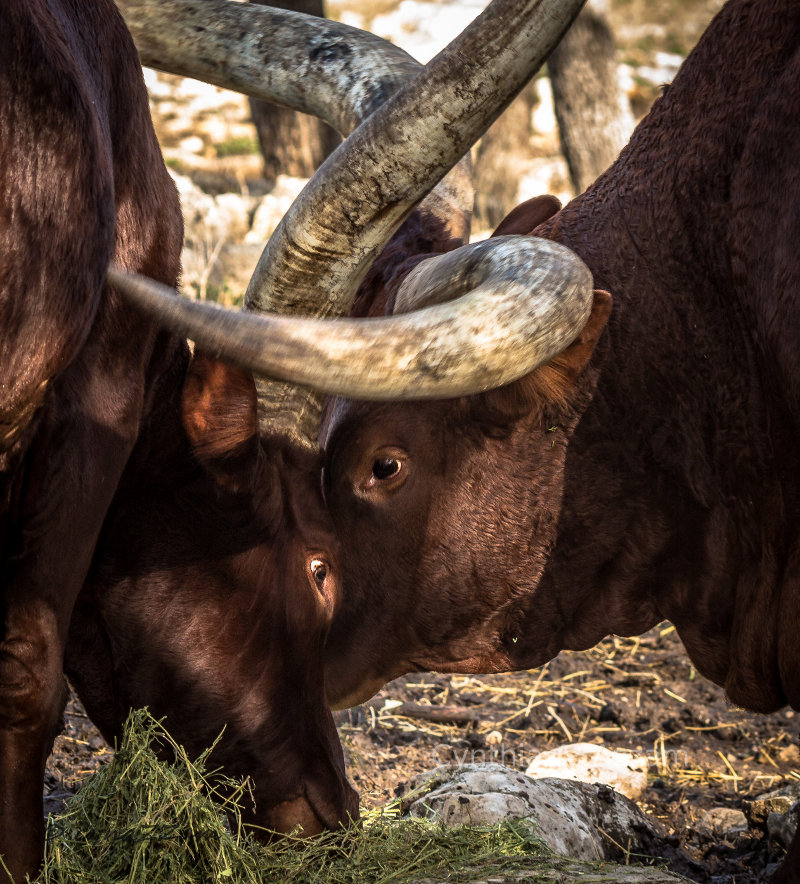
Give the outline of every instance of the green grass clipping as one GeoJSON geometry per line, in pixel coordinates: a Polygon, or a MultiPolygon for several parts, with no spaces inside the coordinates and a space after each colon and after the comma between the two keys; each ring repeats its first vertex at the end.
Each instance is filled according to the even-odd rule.
{"type": "Polygon", "coordinates": [[[530,821],[506,821],[496,826],[447,829],[429,820],[399,818],[397,804],[365,815],[359,825],[306,840],[288,837],[265,844],[258,842],[241,818],[249,798],[247,782],[237,782],[208,767],[213,747],[193,761],[146,710],[132,712],[112,761],[89,779],[63,813],[48,821],[45,860],[39,881],[49,884],[187,884],[281,882],[331,882],[337,884],[416,881],[433,878],[440,881],[467,881],[481,868],[497,872],[521,868],[534,857],[541,858],[548,852],[533,835],[530,821]],[[174,758],[167,764],[156,755],[160,747],[174,758]]]}

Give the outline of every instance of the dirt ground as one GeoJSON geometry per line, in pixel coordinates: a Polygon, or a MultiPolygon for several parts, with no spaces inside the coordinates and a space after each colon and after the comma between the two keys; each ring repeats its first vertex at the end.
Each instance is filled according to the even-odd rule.
{"type": "MultiPolygon", "coordinates": [[[[751,827],[744,833],[725,840],[694,828],[708,808],[747,808],[747,800],[800,778],[800,717],[790,710],[763,717],[730,706],[721,690],[695,673],[672,627],[665,623],[640,638],[610,638],[588,652],[563,654],[542,669],[492,676],[415,675],[392,682],[368,704],[336,715],[352,781],[360,792],[363,807],[380,806],[396,796],[411,777],[444,762],[499,761],[522,771],[537,753],[564,743],[583,741],[632,750],[649,756],[648,788],[641,807],[664,825],[663,855],[672,869],[698,882],[749,884],[762,880],[784,850],[767,840],[764,830],[751,827]]],[[[65,712],[65,732],[56,741],[46,778],[47,808],[56,810],[81,781],[112,754],[74,698],[65,712]]]]}

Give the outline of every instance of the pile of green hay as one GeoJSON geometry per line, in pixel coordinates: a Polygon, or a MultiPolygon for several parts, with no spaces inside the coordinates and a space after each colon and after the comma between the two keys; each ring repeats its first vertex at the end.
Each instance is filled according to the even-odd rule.
{"type": "Polygon", "coordinates": [[[132,713],[113,761],[89,779],[61,816],[51,817],[48,825],[45,864],[39,881],[49,884],[146,884],[188,884],[281,882],[347,884],[410,881],[433,877],[451,881],[466,880],[481,868],[499,871],[518,868],[547,851],[533,836],[530,824],[512,820],[495,827],[447,829],[426,820],[399,820],[391,808],[365,817],[361,826],[303,841],[289,837],[265,846],[256,842],[241,821],[241,811],[248,799],[247,784],[234,782],[207,768],[211,749],[194,761],[145,710],[132,713]],[[158,759],[153,747],[171,747],[175,760],[168,764],[158,759]]]}

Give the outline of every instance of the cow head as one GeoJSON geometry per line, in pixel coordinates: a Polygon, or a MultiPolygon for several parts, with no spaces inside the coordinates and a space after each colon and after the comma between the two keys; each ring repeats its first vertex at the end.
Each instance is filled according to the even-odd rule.
{"type": "Polygon", "coordinates": [[[94,722],[109,740],[119,735],[129,709],[147,706],[189,751],[198,754],[225,730],[213,756],[229,775],[252,778],[254,805],[251,821],[269,830],[288,831],[301,824],[306,835],[344,824],[358,815],[358,798],[346,780],[341,747],[325,697],[322,658],[324,639],[339,599],[337,547],[316,479],[320,461],[315,451],[294,446],[278,435],[258,434],[256,394],[252,376],[197,352],[175,397],[158,405],[167,418],[143,435],[107,519],[91,573],[73,615],[65,667],[94,722]]]}
{"type": "MultiPolygon", "coordinates": [[[[535,645],[542,659],[525,661],[530,666],[548,660],[560,650],[558,632],[549,628],[561,619],[552,599],[541,599],[540,621],[549,626],[532,640],[529,616],[522,631],[522,602],[529,608],[558,525],[567,443],[594,390],[598,370],[591,360],[611,308],[608,293],[595,291],[588,321],[575,340],[543,365],[511,384],[482,393],[443,401],[379,404],[338,398],[330,403],[324,430],[324,494],[341,538],[340,559],[344,578],[343,601],[326,645],[329,700],[344,707],[364,700],[392,678],[408,671],[502,671],[518,668],[515,648],[524,631],[527,646],[535,645]]],[[[528,231],[558,207],[550,197],[519,208],[498,230],[503,233],[528,231]]],[[[405,309],[410,306],[369,279],[359,301],[405,309]]],[[[376,264],[395,259],[389,249],[376,264]]]]}
{"type": "MultiPolygon", "coordinates": [[[[341,602],[342,562],[321,494],[318,434],[323,392],[410,399],[468,394],[507,383],[564,349],[584,324],[592,304],[589,271],[566,250],[517,238],[455,250],[467,235],[471,197],[462,162],[421,205],[420,213],[448,252],[431,272],[412,273],[401,294],[413,312],[377,322],[273,314],[345,314],[364,275],[393,232],[538,68],[581,4],[538,0],[496,0],[479,21],[376,113],[386,93],[364,88],[363,123],[316,175],[269,242],[245,297],[249,311],[231,315],[112,270],[108,278],[117,291],[171,329],[194,339],[199,349],[176,401],[165,406],[167,413],[182,415],[180,426],[140,444],[168,467],[158,476],[132,464],[104,533],[86,600],[76,613],[71,642],[95,649],[72,657],[69,667],[92,714],[108,733],[116,733],[129,705],[149,705],[183,744],[200,748],[227,726],[217,757],[229,771],[254,777],[257,822],[280,829],[334,825],[355,809],[324,696],[323,645],[334,612],[341,602]],[[416,310],[456,279],[457,301],[416,310]],[[226,355],[240,370],[201,355],[202,351],[226,355]],[[533,293],[539,284],[550,292],[544,299],[533,293]],[[495,324],[484,321],[489,309],[499,318],[495,324]],[[102,661],[92,672],[85,661],[102,661]]],[[[185,6],[191,18],[185,39],[218,37],[231,8],[212,0],[185,6]],[[213,16],[214,28],[198,25],[197,16],[213,16]]],[[[353,84],[353,53],[325,53],[297,34],[297,17],[288,19],[288,45],[300,45],[314,64],[345,59],[347,71],[336,80],[353,84]]],[[[232,3],[231,30],[242,40],[248,37],[240,16],[281,16],[277,10],[232,3]]],[[[161,65],[179,73],[197,73],[182,62],[205,64],[210,51],[191,53],[182,37],[176,41],[183,61],[161,65]]],[[[305,24],[332,40],[333,24],[312,19],[305,24]]],[[[167,0],[149,14],[171,17],[180,0],[167,0]]],[[[273,65],[250,65],[266,82],[276,70],[273,65]]],[[[147,38],[134,26],[134,35],[147,60],[147,38]]],[[[404,78],[419,68],[403,56],[404,78]]],[[[226,45],[225,69],[237,53],[226,45]]],[[[303,95],[318,96],[306,79],[303,95]]]]}

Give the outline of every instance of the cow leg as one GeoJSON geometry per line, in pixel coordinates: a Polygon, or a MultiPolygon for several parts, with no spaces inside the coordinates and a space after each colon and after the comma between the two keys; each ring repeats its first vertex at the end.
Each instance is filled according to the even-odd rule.
{"type": "Polygon", "coordinates": [[[64,684],[58,657],[58,615],[44,604],[30,607],[21,617],[18,609],[4,624],[4,638],[0,646],[0,778],[0,855],[12,881],[22,882],[26,874],[33,875],[40,864],[43,839],[42,780],[46,758],[55,735],[65,696],[64,684]]]}
{"type": "MultiPolygon", "coordinates": [[[[34,875],[40,865],[43,839],[42,782],[44,765],[64,707],[63,656],[72,609],[88,570],[101,525],[135,438],[141,406],[141,386],[128,386],[129,397],[98,396],[97,379],[78,390],[59,390],[49,404],[26,460],[12,535],[6,538],[6,557],[1,575],[0,622],[0,852],[12,881],[22,882],[26,874],[34,875]],[[59,409],[58,402],[83,403],[83,409],[59,409]],[[87,409],[86,403],[106,403],[106,408],[87,409]]],[[[112,389],[105,378],[104,391],[112,389]]]]}

